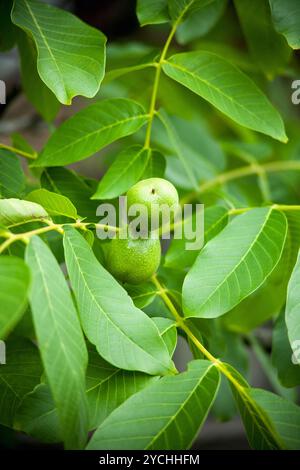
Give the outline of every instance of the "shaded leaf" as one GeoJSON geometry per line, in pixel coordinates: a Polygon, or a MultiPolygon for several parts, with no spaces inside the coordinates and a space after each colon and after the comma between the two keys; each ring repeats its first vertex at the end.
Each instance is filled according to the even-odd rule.
{"type": "Polygon", "coordinates": [[[168,0],[169,12],[173,23],[178,23],[187,18],[191,15],[196,13],[204,7],[214,2],[216,0],[168,0]]]}
{"type": "Polygon", "coordinates": [[[24,175],[19,158],[14,154],[5,150],[0,149],[0,193],[2,196],[7,198],[19,196],[24,189],[25,185],[25,179],[24,175]]]}
{"type": "Polygon", "coordinates": [[[170,20],[168,12],[168,0],[137,0],[137,14],[139,21],[142,26],[149,24],[155,24],[168,22],[170,20]]]}
{"type": "Polygon", "coordinates": [[[41,442],[52,443],[60,442],[63,440],[60,434],[60,427],[58,415],[56,411],[53,399],[48,385],[43,383],[38,385],[35,389],[26,396],[18,410],[15,419],[15,427],[25,433],[41,442]]]}
{"type": "Polygon", "coordinates": [[[89,200],[93,193],[93,190],[78,174],[71,170],[64,168],[54,167],[56,168],[49,168],[44,170],[41,177],[41,185],[48,190],[67,197],[77,209],[78,213],[83,217],[85,217],[90,221],[94,221],[96,218],[96,212],[98,204],[99,203],[89,200]]]}
{"type": "Polygon", "coordinates": [[[95,348],[90,348],[89,353],[89,364],[87,372],[87,395],[90,419],[89,428],[94,429],[98,427],[111,413],[131,396],[147,386],[158,378],[139,372],[122,370],[113,366],[100,357],[95,348]]]}
{"type": "Polygon", "coordinates": [[[267,76],[272,77],[276,74],[282,72],[286,65],[290,57],[290,50],[284,38],[277,33],[273,26],[270,10],[267,0],[253,0],[249,3],[248,0],[235,0],[235,5],[247,42],[250,51],[253,59],[259,67],[267,76]]]}
{"type": "Polygon", "coordinates": [[[20,57],[22,86],[25,93],[28,99],[40,114],[46,121],[51,122],[56,116],[60,108],[60,104],[53,92],[47,87],[40,77],[37,70],[37,53],[35,45],[32,39],[23,32],[22,30],[18,29],[17,36],[17,40],[20,57]]]}
{"type": "Polygon", "coordinates": [[[249,443],[252,448],[258,450],[273,450],[282,449],[285,447],[283,441],[277,432],[272,421],[266,412],[256,400],[255,394],[253,393],[255,389],[251,389],[247,383],[239,373],[234,368],[227,364],[224,364],[228,372],[229,371],[235,382],[235,385],[230,384],[235,399],[242,419],[244,424],[249,443]]]}
{"type": "Polygon", "coordinates": [[[300,5],[298,0],[269,0],[270,5],[274,23],[276,30],[280,33],[284,35],[290,46],[294,49],[300,49],[300,23],[299,25],[300,5]]]}
{"type": "Polygon", "coordinates": [[[288,337],[291,345],[295,352],[296,357],[294,358],[298,360],[299,368],[300,366],[300,302],[300,252],[299,250],[298,258],[290,279],[288,287],[287,299],[285,317],[287,328],[288,337]]]}
{"type": "MultiPolygon", "coordinates": [[[[186,243],[190,243],[194,240],[187,240],[184,235],[181,239],[172,239],[170,246],[165,257],[165,266],[179,269],[183,269],[192,265],[199,254],[199,250],[186,250],[186,243]]],[[[204,213],[204,239],[205,243],[216,236],[226,225],[228,221],[228,212],[223,206],[213,206],[207,208],[204,213]]],[[[186,218],[183,222],[187,222],[186,218]]],[[[191,218],[194,220],[194,216],[191,218]]]]}
{"type": "Polygon", "coordinates": [[[21,339],[15,339],[6,341],[6,364],[0,364],[0,423],[6,426],[12,427],[17,409],[25,395],[33,390],[36,385],[40,382],[42,371],[42,367],[39,355],[38,350],[29,340],[21,339]]]}
{"type": "Polygon", "coordinates": [[[177,343],[177,329],[176,324],[174,321],[167,318],[159,317],[152,317],[153,322],[155,323],[158,329],[160,334],[166,345],[170,355],[172,357],[174,353],[177,343]]]}
{"type": "Polygon", "coordinates": [[[14,327],[20,319],[24,312],[26,307],[29,284],[30,278],[29,271],[23,260],[15,257],[1,256],[0,259],[0,283],[1,287],[0,296],[0,303],[1,307],[0,312],[0,339],[3,339],[14,327]]]}
{"type": "Polygon", "coordinates": [[[157,290],[151,281],[146,283],[144,283],[137,285],[125,284],[125,288],[132,299],[136,307],[140,308],[140,309],[144,308],[152,303],[157,294],[157,290]]]}
{"type": "Polygon", "coordinates": [[[179,25],[176,34],[177,41],[181,44],[185,44],[198,38],[202,37],[208,33],[216,24],[219,20],[223,14],[228,0],[215,0],[212,2],[201,2],[204,4],[199,6],[199,10],[195,12],[179,25]]]}
{"type": "Polygon", "coordinates": [[[133,146],[124,149],[120,152],[99,183],[96,193],[91,197],[94,199],[112,199],[124,193],[139,180],[146,168],[148,162],[151,156],[151,150],[140,146],[133,146]]]}
{"type": "Polygon", "coordinates": [[[300,384],[300,364],[293,364],[292,358],[296,351],[292,350],[289,340],[285,318],[285,312],[283,311],[278,317],[273,328],[272,345],[272,361],[274,366],[277,370],[278,378],[284,387],[295,387],[300,384]]]}
{"type": "Polygon", "coordinates": [[[14,46],[15,42],[15,30],[14,26],[11,21],[10,14],[13,6],[14,0],[0,0],[0,50],[5,51],[10,49],[14,46]]]}
{"type": "Polygon", "coordinates": [[[251,389],[249,393],[251,397],[264,411],[270,419],[275,430],[278,434],[283,442],[286,449],[293,450],[300,450],[300,407],[293,403],[288,401],[285,399],[265,390],[259,389],[251,389]]]}
{"type": "Polygon", "coordinates": [[[163,178],[165,173],[166,165],[166,160],[164,156],[159,152],[155,150],[151,150],[151,153],[149,158],[148,163],[142,176],[141,179],[145,179],[155,177],[163,178]]]}

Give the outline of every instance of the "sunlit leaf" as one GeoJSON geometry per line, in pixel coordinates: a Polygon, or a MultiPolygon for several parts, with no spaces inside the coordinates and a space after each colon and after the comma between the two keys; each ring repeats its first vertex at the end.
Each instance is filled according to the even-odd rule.
{"type": "Polygon", "coordinates": [[[137,131],[147,121],[147,117],[141,105],[132,100],[117,98],[97,102],[80,111],[66,121],[53,133],[39,157],[33,164],[33,166],[61,166],[85,159],[114,141],[137,131]]]}
{"type": "Polygon", "coordinates": [[[163,63],[163,69],[166,74],[206,100],[222,112],[239,124],[251,129],[264,133],[283,142],[287,141],[283,122],[278,112],[252,80],[230,63],[213,53],[204,51],[199,51],[176,54],[163,63]]]}
{"type": "Polygon", "coordinates": [[[215,397],[219,383],[219,374],[215,367],[207,361],[194,361],[189,364],[188,371],[178,375],[164,378],[152,384],[130,398],[118,408],[102,423],[93,436],[87,448],[91,450],[110,449],[162,449],[169,450],[189,448],[194,439],[204,422],[215,397]]]}
{"type": "Polygon", "coordinates": [[[81,95],[88,97],[92,97],[97,93],[104,75],[105,61],[105,46],[106,38],[100,31],[90,27],[67,11],[56,8],[48,4],[34,0],[19,0],[13,4],[12,21],[34,39],[37,50],[37,67],[40,77],[53,92],[61,103],[70,104],[74,96],[81,95]],[[79,37],[84,37],[84,41],[80,41],[79,37]]]}

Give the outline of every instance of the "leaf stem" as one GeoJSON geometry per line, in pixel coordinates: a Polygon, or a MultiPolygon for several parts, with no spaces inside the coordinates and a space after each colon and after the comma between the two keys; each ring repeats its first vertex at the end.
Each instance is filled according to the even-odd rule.
{"type": "Polygon", "coordinates": [[[18,241],[23,241],[21,242],[27,243],[31,237],[52,231],[57,231],[61,234],[64,234],[63,226],[71,226],[83,230],[87,230],[89,226],[93,226],[100,229],[105,229],[108,231],[119,231],[119,227],[110,226],[103,224],[99,224],[90,222],[86,222],[86,223],[78,221],[74,223],[57,224],[44,218],[43,222],[47,224],[46,226],[35,229],[27,232],[19,233],[13,233],[8,231],[0,235],[7,239],[0,245],[0,254],[4,252],[10,245],[18,241]]]}
{"type": "MultiPolygon", "coordinates": [[[[250,414],[253,407],[256,413],[260,415],[260,410],[256,403],[247,392],[248,387],[242,385],[233,375],[228,368],[225,363],[214,357],[202,344],[194,335],[185,322],[183,317],[178,313],[174,305],[166,292],[165,288],[161,284],[155,274],[152,278],[153,285],[154,284],[158,291],[158,296],[159,294],[174,317],[178,326],[186,333],[188,337],[205,357],[213,363],[217,368],[231,383],[243,399],[244,404],[250,414]]],[[[264,423],[268,431],[275,441],[278,444],[278,437],[269,422],[265,421],[264,423]]],[[[256,416],[252,414],[254,420],[259,427],[260,425],[256,416]]],[[[283,448],[282,443],[279,441],[279,448],[283,448]]]]}
{"type": "Polygon", "coordinates": [[[179,314],[176,308],[171,300],[168,295],[167,290],[159,281],[155,274],[152,278],[152,283],[156,286],[158,293],[161,297],[167,307],[174,317],[177,324],[187,335],[190,339],[204,356],[209,360],[214,363],[217,368],[226,376],[239,391],[244,388],[232,375],[226,367],[226,365],[221,361],[213,356],[202,344],[196,337],[192,332],[185,322],[183,317],[179,314]]]}
{"type": "Polygon", "coordinates": [[[33,159],[33,160],[37,158],[37,152],[36,152],[32,154],[29,153],[16,148],[2,143],[0,143],[0,149],[2,148],[14,153],[18,154],[20,156],[24,157],[28,159],[33,159]]]}
{"type": "Polygon", "coordinates": [[[150,148],[151,136],[153,121],[154,117],[156,113],[156,103],[159,86],[159,84],[161,73],[162,65],[165,59],[172,40],[176,32],[176,30],[182,19],[183,15],[181,15],[176,21],[173,26],[168,36],[160,57],[158,62],[156,64],[156,70],[154,80],[153,88],[150,102],[149,115],[149,119],[147,128],[146,133],[144,147],[146,148],[150,148]]]}
{"type": "Polygon", "coordinates": [[[198,190],[189,193],[181,199],[181,206],[189,202],[196,198],[200,195],[209,191],[215,187],[237,179],[256,174],[257,175],[265,174],[274,172],[300,170],[300,161],[292,160],[288,161],[275,161],[266,163],[262,165],[255,163],[250,164],[250,165],[225,172],[218,175],[214,178],[205,182],[199,186],[198,190]]]}

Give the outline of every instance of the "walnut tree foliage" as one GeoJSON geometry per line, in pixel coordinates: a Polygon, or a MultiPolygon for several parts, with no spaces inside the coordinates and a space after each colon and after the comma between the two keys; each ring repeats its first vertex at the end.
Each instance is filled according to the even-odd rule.
{"type": "Polygon", "coordinates": [[[13,135],[11,145],[0,143],[0,338],[6,342],[6,365],[0,365],[0,424],[46,443],[63,443],[65,449],[188,449],[192,445],[209,413],[222,422],[240,414],[250,446],[255,449],[300,449],[300,409],[297,403],[300,380],[300,161],[299,108],[292,102],[293,82],[299,78],[300,16],[299,0],[137,0],[137,15],[141,28],[148,28],[150,42],[108,43],[103,33],[89,26],[69,12],[37,0],[0,0],[0,49],[4,52],[15,46],[18,51],[23,92],[52,131],[39,153],[20,136],[13,135]],[[200,251],[186,251],[185,240],[172,240],[164,250],[159,270],[149,281],[135,286],[118,282],[108,271],[105,262],[106,242],[96,237],[98,203],[115,201],[139,181],[151,177],[165,178],[176,186],[182,203],[205,203],[205,244],[200,251]],[[67,166],[96,155],[99,163],[105,158],[106,172],[100,180],[88,178],[67,166]],[[194,359],[179,373],[172,359],[179,334],[186,339],[194,359]],[[249,354],[253,352],[268,382],[266,389],[253,388],[249,364],[249,354]],[[62,105],[70,105],[75,96],[81,96],[81,108],[53,130],[53,123],[62,105]]]}

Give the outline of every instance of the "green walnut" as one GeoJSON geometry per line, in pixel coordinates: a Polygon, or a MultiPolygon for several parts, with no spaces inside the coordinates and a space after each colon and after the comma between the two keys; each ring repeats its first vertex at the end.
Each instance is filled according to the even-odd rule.
{"type": "Polygon", "coordinates": [[[140,238],[135,239],[130,237],[125,239],[117,238],[112,239],[107,250],[106,263],[106,267],[113,276],[119,280],[131,284],[139,284],[148,280],[157,270],[159,266],[161,257],[161,248],[159,239],[151,238],[144,239],[140,238]]]}
{"type": "Polygon", "coordinates": [[[128,210],[135,204],[142,204],[147,209],[148,219],[151,220],[151,216],[153,212],[153,207],[154,203],[159,209],[164,205],[170,207],[178,207],[179,203],[179,199],[177,191],[173,184],[166,180],[161,178],[150,178],[148,179],[142,180],[135,184],[127,193],[127,204],[128,210]]]}

